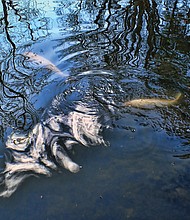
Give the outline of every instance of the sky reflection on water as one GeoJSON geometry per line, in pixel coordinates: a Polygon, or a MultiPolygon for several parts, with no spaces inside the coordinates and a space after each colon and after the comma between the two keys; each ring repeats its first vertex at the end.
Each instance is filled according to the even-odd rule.
{"type": "Polygon", "coordinates": [[[61,219],[101,219],[188,219],[189,215],[190,196],[189,161],[188,156],[190,152],[189,143],[190,119],[189,110],[190,100],[189,93],[190,85],[189,76],[190,66],[189,62],[190,34],[190,2],[186,0],[167,1],[163,0],[127,1],[102,0],[98,1],[30,1],[0,1],[0,69],[1,73],[0,100],[0,121],[1,153],[5,152],[4,146],[8,136],[12,130],[19,131],[29,131],[42,117],[43,111],[48,108],[51,100],[58,94],[68,89],[70,93],[67,100],[69,104],[75,96],[74,89],[83,85],[84,93],[92,93],[101,104],[107,102],[118,106],[124,101],[143,97],[173,98],[178,91],[182,92],[183,96],[179,104],[170,108],[157,109],[149,111],[118,108],[111,117],[110,123],[112,129],[105,130],[104,139],[110,142],[110,146],[105,148],[78,148],[73,156],[78,163],[83,165],[83,169],[78,173],[74,175],[60,169],[60,173],[54,173],[52,178],[29,178],[22,184],[13,196],[8,199],[1,199],[1,216],[5,219],[61,219]],[[37,62],[29,62],[22,54],[28,51],[39,54],[52,62],[63,72],[63,77],[43,67],[37,62]],[[83,72],[92,70],[107,71],[111,73],[110,78],[106,73],[103,81],[96,76],[79,76],[83,72]],[[184,160],[174,157],[176,155],[187,155],[184,160]],[[66,80],[69,76],[70,85],[66,80]]]}

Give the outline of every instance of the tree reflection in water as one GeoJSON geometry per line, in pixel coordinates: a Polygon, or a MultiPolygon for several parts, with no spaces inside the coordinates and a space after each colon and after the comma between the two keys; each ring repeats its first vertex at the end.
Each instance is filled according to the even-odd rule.
{"type": "MultiPolygon", "coordinates": [[[[190,13],[188,1],[177,0],[173,2],[164,0],[160,1],[153,0],[113,1],[115,0],[95,1],[55,1],[54,3],[38,1],[6,1],[2,0],[0,8],[0,44],[1,48],[0,59],[1,82],[0,93],[0,114],[1,120],[0,125],[2,141],[8,129],[23,131],[29,131],[41,118],[42,113],[54,95],[45,92],[60,85],[60,77],[55,75],[50,69],[34,62],[29,62],[23,54],[28,51],[38,52],[48,59],[52,59],[59,64],[61,70],[69,72],[71,79],[82,72],[95,69],[102,70],[106,69],[113,72],[116,88],[112,93],[102,86],[102,94],[98,93],[95,98],[101,103],[107,100],[116,106],[126,99],[130,99],[147,96],[166,96],[168,90],[172,94],[181,91],[184,95],[183,103],[171,109],[163,109],[158,111],[163,121],[149,122],[153,127],[157,126],[165,129],[170,134],[180,135],[188,144],[189,140],[189,107],[190,103],[189,96],[189,46],[190,13]],[[45,94],[47,98],[46,104],[36,107],[36,102],[45,94]],[[54,55],[47,52],[53,51],[54,55]]],[[[66,81],[64,89],[58,91],[62,92],[67,86],[66,81]]],[[[115,116],[120,118],[122,113],[115,116]]],[[[130,111],[131,116],[136,114],[130,111]]]]}

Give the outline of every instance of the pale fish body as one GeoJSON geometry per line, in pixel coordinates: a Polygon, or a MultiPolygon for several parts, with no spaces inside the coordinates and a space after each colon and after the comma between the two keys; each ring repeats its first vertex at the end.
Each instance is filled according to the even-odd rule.
{"type": "Polygon", "coordinates": [[[58,73],[60,75],[64,75],[62,71],[58,68],[51,62],[47,59],[39,55],[35,54],[31,52],[25,52],[23,55],[31,60],[38,62],[39,64],[54,72],[58,73]]]}
{"type": "Polygon", "coordinates": [[[126,106],[144,109],[152,109],[156,107],[162,107],[169,106],[177,104],[177,103],[179,100],[182,94],[180,93],[178,93],[175,98],[175,99],[170,100],[164,99],[150,98],[149,100],[148,98],[142,99],[136,99],[129,101],[125,102],[124,105],[124,106],[128,107],[126,106]]]}

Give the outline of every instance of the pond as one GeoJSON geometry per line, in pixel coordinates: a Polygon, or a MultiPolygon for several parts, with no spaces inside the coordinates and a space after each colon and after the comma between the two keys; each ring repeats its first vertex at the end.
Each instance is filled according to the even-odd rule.
{"type": "MultiPolygon", "coordinates": [[[[67,219],[71,220],[80,219],[118,219],[189,219],[190,213],[190,69],[190,0],[123,0],[119,1],[111,0],[45,0],[1,0],[0,5],[0,144],[1,192],[6,192],[4,197],[0,197],[0,210],[2,219],[67,219]],[[69,154],[74,162],[82,167],[78,173],[72,173],[55,163],[56,155],[52,156],[46,148],[39,152],[35,145],[32,149],[32,141],[25,149],[20,141],[18,145],[11,134],[19,133],[34,140],[45,126],[45,133],[41,132],[43,141],[48,139],[52,134],[52,130],[58,129],[58,133],[53,132],[53,136],[62,135],[64,144],[74,143],[72,151],[68,146],[69,154]],[[151,108],[123,104],[138,99],[162,101],[167,104],[162,106],[156,105],[151,108]],[[40,155],[32,167],[29,161],[34,159],[31,155],[36,152],[40,155]],[[4,172],[8,166],[18,169],[4,172]],[[13,180],[9,187],[8,182],[10,175],[13,180]],[[24,160],[26,167],[18,167],[24,160]],[[5,145],[15,147],[8,150],[5,145]],[[173,102],[179,93],[180,98],[173,102]],[[168,104],[172,100],[172,105],[168,104]],[[12,145],[8,141],[13,141],[12,145]],[[45,165],[49,166],[46,170],[45,165]]],[[[53,148],[57,153],[59,148],[53,148]]]]}

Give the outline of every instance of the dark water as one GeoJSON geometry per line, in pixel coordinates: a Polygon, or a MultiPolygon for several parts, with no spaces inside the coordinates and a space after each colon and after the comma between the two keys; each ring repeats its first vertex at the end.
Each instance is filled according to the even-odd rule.
{"type": "Polygon", "coordinates": [[[95,147],[89,148],[78,146],[72,156],[73,160],[83,166],[79,173],[73,174],[61,168],[53,173],[51,178],[40,176],[27,178],[12,196],[8,198],[0,198],[0,210],[2,219],[125,219],[189,219],[190,195],[190,114],[189,110],[190,102],[189,92],[190,88],[190,1],[180,0],[172,1],[166,0],[122,1],[86,1],[42,1],[38,0],[16,1],[0,1],[0,68],[1,73],[0,100],[0,138],[1,168],[4,169],[6,140],[12,131],[26,132],[32,129],[36,123],[40,121],[44,110],[48,108],[51,101],[57,94],[67,90],[66,104],[81,99],[84,103],[92,101],[83,99],[83,94],[93,94],[99,106],[105,110],[100,112],[108,117],[104,122],[104,140],[110,143],[108,147],[95,147]],[[173,99],[178,92],[182,92],[182,99],[174,106],[147,110],[120,107],[124,101],[140,98],[158,98],[173,99]],[[29,61],[22,55],[29,50],[49,60],[61,70],[62,74],[56,73],[41,65],[40,62],[29,61]]]}

